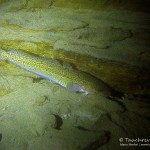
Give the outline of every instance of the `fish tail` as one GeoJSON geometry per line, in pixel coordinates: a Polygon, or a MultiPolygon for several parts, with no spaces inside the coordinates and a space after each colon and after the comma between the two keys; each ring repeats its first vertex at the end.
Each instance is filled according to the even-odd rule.
{"type": "Polygon", "coordinates": [[[0,48],[0,60],[6,60],[8,56],[8,53],[4,50],[0,48]]]}

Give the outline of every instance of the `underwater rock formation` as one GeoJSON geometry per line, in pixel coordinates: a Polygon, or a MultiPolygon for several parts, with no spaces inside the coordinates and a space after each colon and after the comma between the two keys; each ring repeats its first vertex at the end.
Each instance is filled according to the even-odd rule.
{"type": "MultiPolygon", "coordinates": [[[[36,60],[42,59],[47,61],[52,60],[57,60],[63,66],[69,69],[70,65],[79,72],[84,72],[95,79],[96,86],[99,80],[110,88],[106,90],[111,89],[115,92],[115,96],[108,96],[97,92],[93,94],[84,95],[78,92],[71,92],[57,84],[16,67],[8,62],[10,59],[4,60],[4,53],[0,51],[0,149],[5,150],[13,149],[18,150],[22,149],[27,150],[50,150],[85,150],[122,149],[120,139],[130,138],[134,139],[139,138],[149,138],[150,132],[149,126],[150,112],[149,106],[150,90],[150,69],[150,55],[149,51],[150,43],[150,32],[149,25],[150,21],[149,8],[149,0],[69,0],[0,0],[0,49],[3,49],[9,53],[11,48],[17,50],[21,53],[27,53],[33,55],[36,60]]],[[[32,68],[36,68],[39,62],[28,58],[28,66],[32,63],[32,68]]],[[[61,79],[60,68],[53,65],[54,71],[48,73],[52,74],[56,71],[58,75],[61,79]]],[[[23,58],[20,54],[20,64],[25,63],[23,58]]],[[[41,65],[38,70],[46,72],[41,65]]],[[[129,150],[138,147],[128,146],[129,150]]],[[[77,73],[75,78],[79,79],[77,73]]],[[[83,80],[88,81],[87,77],[83,80]]],[[[71,76],[64,76],[68,78],[71,76]]]]}

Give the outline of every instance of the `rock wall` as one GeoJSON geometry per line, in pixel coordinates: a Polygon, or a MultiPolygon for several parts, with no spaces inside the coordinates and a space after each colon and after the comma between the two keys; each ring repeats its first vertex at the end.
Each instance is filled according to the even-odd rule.
{"type": "Polygon", "coordinates": [[[144,11],[148,12],[150,10],[148,6],[149,2],[148,0],[131,0],[133,1],[129,0],[96,0],[90,1],[92,0],[70,0],[69,2],[66,0],[55,0],[54,3],[55,6],[64,7],[79,9],[88,9],[101,10],[113,8],[122,9],[132,10],[137,11],[144,11]]]}
{"type": "Polygon", "coordinates": [[[52,6],[57,7],[65,8],[78,9],[84,9],[101,10],[108,9],[108,10],[113,8],[118,9],[124,9],[134,11],[149,12],[150,8],[149,7],[149,0],[111,0],[92,0],[94,1],[88,0],[70,0],[69,2],[66,0],[28,0],[0,0],[1,6],[2,4],[7,5],[9,5],[9,8],[13,10],[19,8],[17,9],[24,8],[48,8],[52,6]],[[7,2],[9,3],[6,3],[7,2]],[[18,7],[19,6],[21,7],[18,7]]]}

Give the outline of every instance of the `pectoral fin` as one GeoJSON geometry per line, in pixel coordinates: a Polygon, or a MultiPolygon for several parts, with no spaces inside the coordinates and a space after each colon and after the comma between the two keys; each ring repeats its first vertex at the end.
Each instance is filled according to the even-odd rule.
{"type": "Polygon", "coordinates": [[[68,83],[67,86],[68,89],[74,92],[79,92],[83,90],[83,87],[77,84],[73,83],[68,83]]]}

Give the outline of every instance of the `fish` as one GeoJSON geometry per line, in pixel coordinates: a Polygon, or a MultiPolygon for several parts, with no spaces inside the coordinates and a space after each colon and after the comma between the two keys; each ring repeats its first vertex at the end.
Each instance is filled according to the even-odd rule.
{"type": "Polygon", "coordinates": [[[104,95],[109,96],[111,95],[111,91],[109,87],[104,83],[100,80],[91,75],[73,68],[68,67],[64,67],[60,62],[55,59],[46,59],[43,57],[37,56],[33,54],[19,50],[14,49],[8,50],[0,49],[0,60],[4,60],[20,68],[33,73],[43,78],[47,79],[64,87],[68,89],[73,92],[77,92],[82,93],[86,95],[99,92],[104,95]]]}

